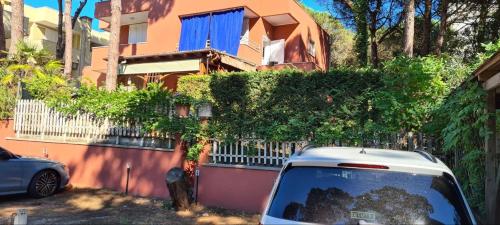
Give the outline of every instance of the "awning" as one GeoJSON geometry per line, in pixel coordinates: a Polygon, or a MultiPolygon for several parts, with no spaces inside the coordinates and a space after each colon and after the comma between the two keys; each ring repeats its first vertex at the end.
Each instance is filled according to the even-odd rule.
{"type": "Polygon", "coordinates": [[[207,57],[220,57],[222,63],[233,67],[240,70],[247,71],[256,71],[256,65],[246,60],[219,51],[215,49],[206,48],[208,49],[197,50],[193,51],[171,52],[160,53],[143,55],[125,56],[121,56],[119,61],[125,61],[128,65],[132,65],[148,63],[151,61],[160,62],[174,62],[186,60],[196,60],[200,63],[200,60],[206,60],[207,57]]]}
{"type": "Polygon", "coordinates": [[[158,62],[145,63],[129,64],[119,64],[119,74],[122,75],[140,74],[155,73],[161,73],[184,72],[196,72],[200,70],[200,59],[190,59],[188,60],[182,60],[158,62]]]}

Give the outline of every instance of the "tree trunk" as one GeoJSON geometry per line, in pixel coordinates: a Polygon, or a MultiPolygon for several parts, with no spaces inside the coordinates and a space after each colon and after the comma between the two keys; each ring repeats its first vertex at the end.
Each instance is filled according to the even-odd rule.
{"type": "MultiPolygon", "coordinates": [[[[492,40],[494,41],[498,39],[499,39],[500,35],[500,0],[497,0],[497,9],[494,15],[493,16],[494,21],[493,22],[493,29],[492,27],[493,33],[492,40]]],[[[500,215],[499,216],[500,218],[500,215]]]]}
{"type": "Polygon", "coordinates": [[[57,0],[58,2],[58,30],[57,28],[58,33],[58,37],[56,47],[56,58],[60,60],[62,60],[64,55],[64,50],[65,48],[63,40],[63,5],[62,0],[57,0]]]}
{"type": "Polygon", "coordinates": [[[477,29],[476,44],[476,48],[478,51],[482,51],[483,49],[484,48],[480,45],[488,41],[487,38],[487,22],[488,12],[490,4],[489,4],[488,0],[484,0],[482,1],[478,1],[480,5],[479,18],[479,20],[477,29]]]}
{"type": "Polygon", "coordinates": [[[444,42],[444,38],[446,34],[447,27],[447,23],[448,15],[447,17],[448,9],[448,4],[449,4],[448,0],[441,0],[440,11],[440,26],[438,35],[436,43],[436,49],[435,51],[437,55],[440,55],[442,52],[442,50],[444,42]]]}
{"type": "Polygon", "coordinates": [[[5,56],[4,50],[5,52],[6,50],[6,45],[5,34],[5,30],[3,24],[4,24],[3,17],[3,13],[4,9],[3,7],[3,3],[4,2],[0,1],[0,38],[0,58],[4,58],[5,56]]]}
{"type": "Polygon", "coordinates": [[[67,78],[71,78],[72,68],[72,53],[73,45],[72,47],[73,35],[73,30],[71,22],[71,18],[72,0],[65,0],[64,24],[65,26],[65,38],[64,69],[64,76],[67,78]]]}
{"type": "Polygon", "coordinates": [[[405,54],[409,57],[413,57],[414,32],[415,7],[415,0],[406,0],[405,9],[405,16],[404,37],[404,47],[403,49],[405,54]]]}
{"type": "Polygon", "coordinates": [[[422,55],[427,55],[430,53],[431,43],[432,22],[431,14],[432,8],[432,0],[425,0],[425,4],[424,17],[423,16],[424,21],[423,32],[423,44],[422,55]]]}
{"type": "Polygon", "coordinates": [[[12,0],[11,3],[12,8],[11,23],[11,41],[9,51],[9,55],[11,56],[17,53],[17,46],[18,42],[23,40],[24,34],[23,30],[24,8],[24,0],[12,0]]]}
{"type": "MultiPolygon", "coordinates": [[[[59,12],[58,33],[58,38],[56,48],[56,58],[60,60],[64,57],[66,48],[66,44],[64,40],[63,42],[64,37],[63,32],[63,25],[65,28],[66,27],[66,23],[63,24],[63,17],[62,0],[58,0],[59,8],[59,12]]],[[[80,14],[87,2],[87,0],[81,0],[80,3],[79,7],[77,8],[73,17],[69,17],[71,18],[71,27],[74,29],[75,26],[80,14]]]]}
{"type": "Polygon", "coordinates": [[[121,21],[120,23],[121,11],[121,0],[111,0],[111,14],[110,33],[108,55],[108,65],[106,77],[106,88],[108,91],[112,91],[116,89],[117,83],[118,62],[119,58],[119,40],[121,21]]]}
{"type": "Polygon", "coordinates": [[[379,66],[378,48],[378,45],[375,34],[373,34],[377,32],[376,31],[374,32],[370,31],[371,33],[370,37],[371,41],[371,62],[373,66],[373,67],[378,68],[379,66]]]}
{"type": "Polygon", "coordinates": [[[71,23],[73,28],[74,27],[75,27],[77,21],[79,17],[81,12],[85,6],[88,0],[81,0],[80,3],[79,7],[76,10],[73,17],[71,23]]]}
{"type": "Polygon", "coordinates": [[[361,1],[354,4],[353,9],[355,15],[356,31],[355,48],[357,55],[358,64],[362,66],[367,66],[368,54],[367,50],[368,44],[368,24],[366,14],[368,10],[368,3],[365,1],[361,1]]]}
{"type": "Polygon", "coordinates": [[[375,13],[373,13],[369,16],[371,17],[370,30],[369,28],[370,33],[371,51],[371,62],[373,66],[373,67],[378,68],[379,64],[378,50],[378,46],[376,34],[377,30],[376,25],[377,27],[377,14],[375,13]]]}
{"type": "Polygon", "coordinates": [[[189,199],[190,199],[189,194],[189,187],[186,175],[182,169],[177,167],[168,171],[166,178],[166,184],[168,188],[170,196],[172,200],[174,208],[177,210],[184,210],[188,209],[190,204],[189,199]]]}

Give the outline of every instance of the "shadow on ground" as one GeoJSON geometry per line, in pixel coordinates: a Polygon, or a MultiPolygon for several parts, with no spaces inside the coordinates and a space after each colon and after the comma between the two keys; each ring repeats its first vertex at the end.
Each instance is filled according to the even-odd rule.
{"type": "Polygon", "coordinates": [[[19,195],[0,197],[0,224],[9,224],[9,219],[14,212],[20,208],[24,208],[28,210],[28,223],[31,224],[257,224],[259,219],[259,215],[251,215],[240,212],[213,208],[206,208],[202,206],[194,206],[188,211],[175,212],[170,206],[170,202],[159,199],[145,198],[126,196],[119,193],[106,190],[80,189],[74,189],[65,191],[48,198],[40,199],[33,199],[25,195],[19,195]]]}

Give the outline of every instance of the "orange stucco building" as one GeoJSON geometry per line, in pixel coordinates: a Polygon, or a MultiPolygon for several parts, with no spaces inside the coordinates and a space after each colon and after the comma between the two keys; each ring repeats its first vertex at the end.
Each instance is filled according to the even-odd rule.
{"type": "MultiPolygon", "coordinates": [[[[178,77],[187,74],[207,74],[217,71],[247,71],[293,67],[305,70],[329,70],[329,36],[295,0],[142,0],[122,0],[122,7],[120,41],[119,83],[143,87],[147,82],[163,81],[170,89],[175,89],[178,77]],[[199,42],[194,44],[198,47],[193,47],[192,40],[199,42]],[[234,43],[234,37],[238,37],[238,43],[234,43]]],[[[93,48],[91,66],[85,70],[85,77],[100,85],[104,82],[107,63],[108,46],[93,48]]],[[[111,13],[109,1],[96,2],[95,17],[99,20],[101,29],[108,29],[111,13]]]]}

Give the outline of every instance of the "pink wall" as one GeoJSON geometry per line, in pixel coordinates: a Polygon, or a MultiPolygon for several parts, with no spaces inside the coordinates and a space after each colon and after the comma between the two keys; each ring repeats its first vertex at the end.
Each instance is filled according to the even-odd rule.
{"type": "Polygon", "coordinates": [[[130,163],[132,167],[129,185],[129,192],[134,195],[143,196],[168,197],[168,191],[164,182],[164,178],[167,171],[172,168],[181,165],[182,159],[182,153],[176,149],[176,151],[158,151],[127,148],[104,147],[84,145],[51,143],[30,141],[7,140],[6,137],[16,137],[12,129],[13,123],[12,120],[7,123],[3,121],[0,124],[0,145],[19,155],[43,157],[43,149],[47,149],[49,158],[66,164],[70,170],[71,184],[75,186],[82,187],[100,188],[103,187],[121,191],[125,191],[126,175],[126,164],[130,163]]]}
{"type": "MultiPolygon", "coordinates": [[[[43,156],[43,149],[47,149],[49,158],[65,163],[70,170],[71,184],[78,187],[107,188],[119,191],[125,191],[126,175],[126,164],[131,163],[132,167],[129,185],[129,192],[133,195],[148,197],[155,197],[168,198],[169,196],[164,180],[165,175],[168,170],[182,165],[183,155],[179,145],[174,151],[159,151],[129,148],[107,147],[72,144],[51,143],[34,141],[8,140],[16,135],[12,128],[14,124],[13,120],[0,121],[0,146],[24,156],[43,156]]],[[[265,206],[265,202],[279,171],[240,169],[202,166],[200,170],[199,199],[202,204],[212,206],[256,212],[261,212],[265,206]]],[[[203,155],[201,160],[205,161],[207,156],[203,155]]]]}
{"type": "Polygon", "coordinates": [[[199,200],[202,204],[210,206],[216,206],[225,208],[238,209],[251,212],[263,212],[266,202],[274,184],[279,171],[229,168],[206,166],[200,168],[200,177],[199,200]]]}

